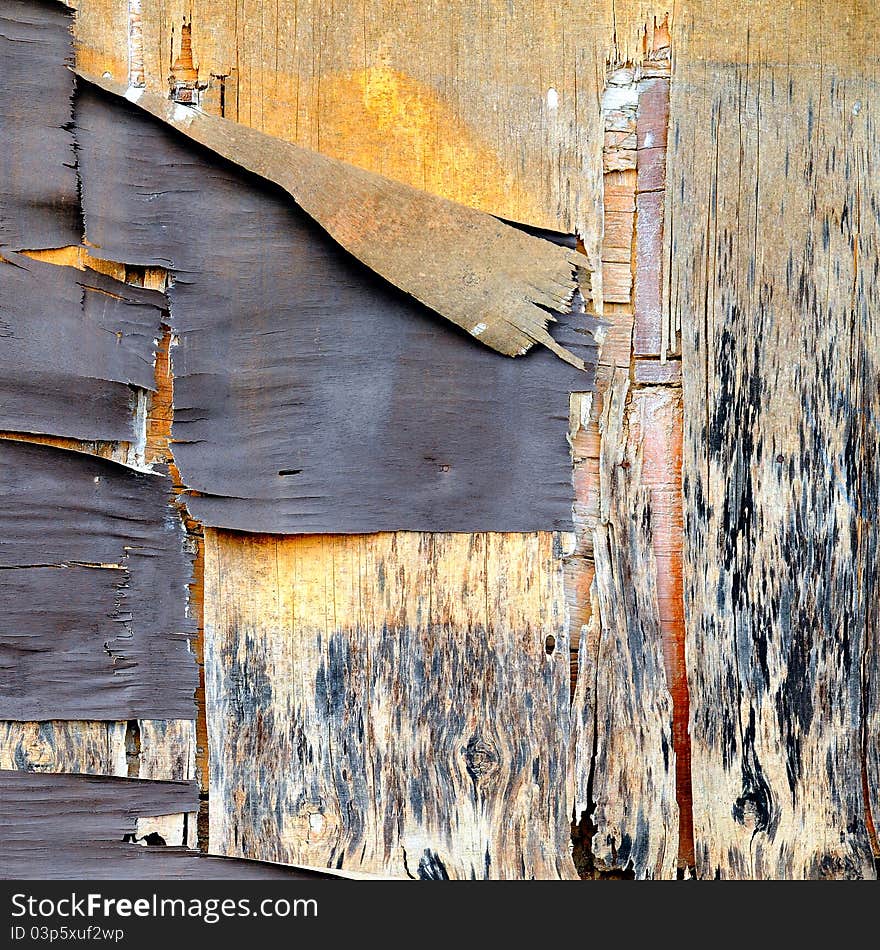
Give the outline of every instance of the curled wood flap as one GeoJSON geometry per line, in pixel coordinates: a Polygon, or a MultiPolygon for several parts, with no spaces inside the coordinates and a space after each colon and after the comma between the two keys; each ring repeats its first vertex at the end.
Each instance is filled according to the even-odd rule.
{"type": "Polygon", "coordinates": [[[540,343],[577,368],[584,369],[583,361],[558,343],[546,329],[554,311],[569,312],[576,289],[588,284],[585,255],[530,236],[485,213],[448,201],[232,122],[171,101],[152,92],[76,71],[79,76],[108,92],[124,98],[232,162],[280,186],[343,247],[384,278],[497,351],[510,356],[522,355],[535,343],[540,343]]]}

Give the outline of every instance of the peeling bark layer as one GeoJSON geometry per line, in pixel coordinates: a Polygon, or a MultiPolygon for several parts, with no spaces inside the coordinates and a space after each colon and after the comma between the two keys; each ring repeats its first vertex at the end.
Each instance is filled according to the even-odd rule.
{"type": "Polygon", "coordinates": [[[69,127],[72,118],[74,78],[67,66],[73,59],[72,21],[68,12],[58,3],[47,0],[0,0],[0,142],[0,245],[20,249],[32,247],[57,247],[80,243],[81,229],[73,137],[69,127]]]}
{"type": "Polygon", "coordinates": [[[434,535],[405,533],[352,537],[273,538],[206,531],[206,660],[211,768],[211,850],[225,854],[423,879],[573,878],[565,800],[569,690],[560,539],[552,535],[434,535]]]}
{"type": "MultiPolygon", "coordinates": [[[[681,326],[684,363],[687,660],[690,685],[696,863],[701,878],[854,878],[875,876],[867,832],[861,754],[864,709],[860,671],[877,608],[878,376],[880,313],[878,242],[880,232],[876,57],[859,63],[852,29],[818,15],[805,20],[821,33],[814,48],[806,42],[765,50],[772,33],[735,24],[727,47],[742,52],[737,66],[702,61],[709,24],[697,18],[691,41],[680,53],[672,96],[670,208],[670,298],[673,323],[681,326]],[[816,65],[766,61],[786,51],[816,65]],[[757,31],[762,49],[748,48],[757,31]]],[[[868,8],[854,15],[860,37],[871,37],[868,8]]]]}
{"type": "Polygon", "coordinates": [[[196,668],[187,643],[195,625],[187,613],[187,585],[192,576],[192,557],[185,551],[182,525],[169,507],[170,479],[157,474],[143,474],[111,462],[51,447],[4,440],[0,444],[0,463],[4,500],[0,515],[0,579],[5,610],[0,638],[0,719],[16,720],[149,718],[154,719],[193,718],[196,668]]]}
{"type": "MultiPolygon", "coordinates": [[[[513,361],[486,350],[369,272],[335,245],[280,192],[185,142],[150,118],[87,91],[80,96],[77,114],[87,236],[108,258],[172,267],[177,275],[170,294],[172,324],[181,342],[171,350],[175,378],[174,455],[186,487],[189,512],[203,523],[231,529],[280,533],[335,532],[359,533],[393,529],[452,531],[565,529],[571,526],[570,454],[566,440],[568,393],[591,379],[544,350],[513,361]]],[[[573,314],[560,318],[558,339],[594,364],[596,345],[584,331],[595,318],[573,314]]]]}
{"type": "Polygon", "coordinates": [[[0,261],[0,331],[3,337],[0,349],[0,430],[60,436],[74,439],[137,442],[140,438],[136,390],[154,389],[154,350],[160,331],[164,298],[161,294],[128,285],[98,273],[43,262],[7,252],[0,261]]]}
{"type": "Polygon", "coordinates": [[[181,53],[185,17],[198,79],[189,85],[207,111],[424,190],[510,220],[582,235],[593,270],[597,269],[602,226],[601,188],[601,125],[597,107],[606,55],[617,44],[624,59],[640,56],[644,31],[667,6],[638,0],[540,0],[491,6],[472,0],[435,4],[402,4],[396,0],[367,0],[356,8],[335,9],[318,0],[278,0],[272,5],[255,0],[164,0],[161,5],[142,3],[130,39],[126,0],[78,0],[78,63],[95,75],[144,84],[152,92],[167,94],[169,74],[181,53]]]}

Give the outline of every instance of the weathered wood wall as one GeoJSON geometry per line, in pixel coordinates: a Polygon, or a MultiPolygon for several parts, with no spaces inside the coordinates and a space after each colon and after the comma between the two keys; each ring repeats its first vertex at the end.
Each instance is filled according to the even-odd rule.
{"type": "MultiPolygon", "coordinates": [[[[815,877],[871,876],[880,775],[880,684],[876,585],[878,276],[876,154],[877,8],[864,0],[843,3],[692,0],[675,7],[671,84],[663,6],[636,2],[457,4],[454,9],[375,1],[354,15],[329,5],[216,0],[142,5],[124,0],[79,0],[79,64],[165,92],[187,23],[206,109],[503,217],[580,235],[598,273],[608,323],[596,394],[574,396],[572,407],[576,544],[563,560],[544,534],[270,538],[209,531],[207,618],[213,846],[228,854],[354,867],[403,876],[586,876],[815,877]],[[438,674],[460,702],[452,705],[416,673],[445,646],[438,674]],[[350,744],[360,715],[373,726],[368,748],[350,744]],[[497,735],[498,711],[522,733],[522,744],[497,735]],[[387,800],[369,789],[383,768],[395,793],[387,800]],[[427,775],[444,789],[406,786],[401,776],[427,775]],[[666,101],[670,96],[668,189],[664,185],[666,101]],[[534,787],[524,780],[526,750],[536,764],[534,787]],[[250,761],[230,741],[233,728],[244,735],[250,761]],[[494,832],[510,819],[517,831],[505,841],[494,832]],[[407,738],[388,739],[396,714],[407,738]],[[570,691],[562,673],[571,653],[574,667],[570,691]],[[423,585],[444,593],[425,607],[423,585]],[[574,820],[573,865],[566,822],[574,820]],[[523,592],[504,589],[519,575],[523,592]]],[[[0,764],[120,773],[126,731],[133,774],[131,724],[7,723],[0,764]]],[[[172,778],[177,776],[179,738],[150,740],[172,778]]],[[[126,454],[110,442],[93,452],[126,454]]]]}

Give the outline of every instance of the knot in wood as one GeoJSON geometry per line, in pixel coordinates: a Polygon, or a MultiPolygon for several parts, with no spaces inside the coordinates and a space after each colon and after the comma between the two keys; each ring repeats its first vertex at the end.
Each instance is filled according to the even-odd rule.
{"type": "Polygon", "coordinates": [[[476,786],[481,786],[486,784],[498,767],[499,761],[498,753],[490,743],[477,736],[472,736],[463,750],[467,771],[476,786]]]}

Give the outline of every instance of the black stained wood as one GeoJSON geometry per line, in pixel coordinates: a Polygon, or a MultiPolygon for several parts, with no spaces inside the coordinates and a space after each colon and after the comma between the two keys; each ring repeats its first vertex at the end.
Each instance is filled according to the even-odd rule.
{"type": "Polygon", "coordinates": [[[0,625],[0,719],[25,720],[64,719],[194,719],[197,672],[188,642],[195,630],[194,618],[187,616],[187,586],[192,578],[192,557],[185,549],[185,533],[178,513],[171,506],[171,479],[158,474],[142,474],[116,463],[67,450],[6,440],[0,442],[0,597],[4,607],[0,625]]]}
{"type": "Polygon", "coordinates": [[[188,849],[157,846],[146,847],[125,838],[135,835],[137,818],[197,811],[199,790],[195,782],[164,782],[96,776],[0,771],[0,879],[77,879],[100,880],[142,879],[147,880],[178,879],[222,880],[319,878],[330,876],[304,870],[205,855],[188,849]]]}
{"type": "Polygon", "coordinates": [[[63,436],[83,440],[136,441],[135,388],[154,390],[154,354],[156,342],[161,336],[162,310],[166,303],[163,294],[128,285],[101,274],[51,264],[6,252],[6,260],[0,260],[0,430],[63,436]]]}
{"type": "MultiPolygon", "coordinates": [[[[670,133],[670,306],[682,329],[684,403],[685,603],[693,774],[696,872],[704,878],[875,878],[864,786],[865,754],[878,740],[870,710],[876,683],[876,653],[871,652],[877,593],[877,504],[880,487],[878,444],[880,344],[880,193],[877,163],[880,130],[870,104],[878,100],[878,85],[870,75],[833,65],[796,70],[786,65],[707,65],[701,56],[679,58],[673,87],[670,133]],[[712,159],[695,167],[693,156],[708,153],[712,159]]],[[[877,779],[868,753],[868,783],[877,779]]],[[[850,33],[835,38],[850,50],[850,33]]],[[[739,42],[750,42],[744,25],[739,42]]]]}
{"type": "MultiPolygon", "coordinates": [[[[573,494],[567,434],[569,391],[591,389],[592,374],[576,370],[544,351],[512,360],[491,352],[379,278],[332,242],[284,193],[226,163],[144,115],[84,88],[78,98],[76,119],[87,235],[107,259],[174,268],[170,318],[181,343],[172,350],[175,379],[174,452],[185,484],[193,491],[186,503],[193,516],[207,524],[231,529],[279,533],[362,533],[397,529],[443,531],[526,531],[570,528],[573,494]]],[[[595,343],[585,331],[594,318],[574,313],[561,318],[553,335],[588,363],[595,364],[595,343]]]]}
{"type": "Polygon", "coordinates": [[[0,0],[0,195],[0,247],[26,248],[57,247],[79,243],[82,233],[75,166],[74,139],[68,127],[71,121],[74,78],[66,64],[73,61],[70,13],[60,4],[35,0],[0,0]]]}

